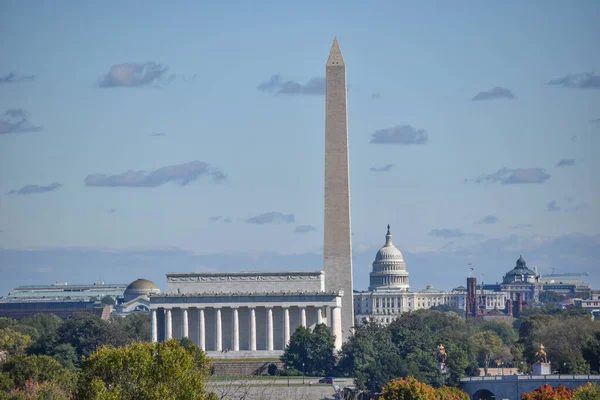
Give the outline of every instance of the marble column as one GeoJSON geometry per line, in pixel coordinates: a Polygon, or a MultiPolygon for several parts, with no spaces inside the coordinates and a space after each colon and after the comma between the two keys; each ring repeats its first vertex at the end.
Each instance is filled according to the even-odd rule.
{"type": "Polygon", "coordinates": [[[342,329],[341,308],[339,307],[332,307],[331,312],[332,334],[335,335],[335,349],[341,349],[343,340],[342,333],[342,329]]]}
{"type": "Polygon", "coordinates": [[[249,310],[249,332],[250,336],[249,341],[249,347],[250,351],[256,351],[256,315],[255,311],[256,311],[254,307],[250,307],[249,310]]]}
{"type": "Polygon", "coordinates": [[[232,330],[233,328],[232,337],[232,350],[235,351],[239,351],[239,321],[238,308],[233,306],[232,311],[232,330]]]}
{"type": "Polygon", "coordinates": [[[165,319],[166,335],[165,333],[166,340],[168,340],[172,339],[172,318],[171,309],[165,309],[165,319]]]}
{"type": "Polygon", "coordinates": [[[305,307],[301,307],[300,309],[301,319],[301,326],[306,328],[307,324],[306,315],[306,309],[305,307]]]}
{"type": "Polygon", "coordinates": [[[198,321],[198,345],[200,349],[205,350],[206,348],[205,337],[206,339],[205,328],[205,317],[204,310],[203,308],[199,308],[198,313],[199,314],[198,321]]]}
{"type": "Polygon", "coordinates": [[[219,308],[215,308],[215,350],[218,351],[222,351],[222,328],[221,309],[219,308]]]}
{"type": "Polygon", "coordinates": [[[157,312],[155,309],[151,310],[151,338],[152,342],[156,342],[158,341],[157,318],[157,312]]]}
{"type": "Polygon", "coordinates": [[[322,307],[316,307],[316,316],[317,324],[319,324],[323,323],[322,307]]]}
{"type": "Polygon", "coordinates": [[[183,307],[182,312],[182,338],[189,338],[189,332],[188,313],[188,309],[183,307]]]}
{"type": "Polygon", "coordinates": [[[273,322],[273,310],[270,306],[266,308],[267,314],[267,350],[272,351],[274,350],[274,340],[273,333],[274,335],[273,322]]]}
{"type": "Polygon", "coordinates": [[[288,306],[283,308],[284,314],[284,348],[289,343],[290,339],[290,319],[289,310],[288,306]]]}

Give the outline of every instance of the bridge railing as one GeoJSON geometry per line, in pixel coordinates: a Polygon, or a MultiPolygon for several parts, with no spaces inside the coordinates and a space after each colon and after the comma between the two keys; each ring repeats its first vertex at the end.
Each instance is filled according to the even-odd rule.
{"type": "Polygon", "coordinates": [[[600,382],[600,375],[560,375],[512,375],[490,376],[468,377],[461,379],[461,382],[465,382],[498,381],[532,380],[548,381],[563,380],[580,380],[600,382]]]}

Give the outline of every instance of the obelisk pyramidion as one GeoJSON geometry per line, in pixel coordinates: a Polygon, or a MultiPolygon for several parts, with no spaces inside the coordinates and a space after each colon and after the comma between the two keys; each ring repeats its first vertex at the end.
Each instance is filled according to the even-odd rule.
{"type": "Polygon", "coordinates": [[[352,257],[350,211],[349,172],[348,150],[346,68],[337,40],[335,38],[326,65],[326,117],[325,140],[324,237],[324,256],[325,288],[329,291],[343,290],[341,321],[343,341],[351,334],[354,323],[353,302],[352,257]]]}

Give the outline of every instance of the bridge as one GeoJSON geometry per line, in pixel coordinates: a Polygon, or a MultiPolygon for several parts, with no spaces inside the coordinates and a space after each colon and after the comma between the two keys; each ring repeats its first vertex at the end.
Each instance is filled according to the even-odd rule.
{"type": "Polygon", "coordinates": [[[548,384],[553,387],[557,387],[562,385],[569,389],[575,389],[589,382],[600,384],[600,375],[541,375],[537,376],[519,375],[507,375],[503,376],[470,377],[461,379],[460,388],[468,394],[472,400],[521,400],[521,393],[528,393],[545,384],[548,384]]]}

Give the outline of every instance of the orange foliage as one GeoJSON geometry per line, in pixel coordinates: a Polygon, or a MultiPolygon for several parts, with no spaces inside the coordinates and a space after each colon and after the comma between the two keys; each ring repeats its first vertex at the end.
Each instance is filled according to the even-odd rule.
{"type": "Polygon", "coordinates": [[[521,397],[522,400],[569,400],[573,399],[573,390],[568,389],[564,386],[560,386],[556,388],[552,388],[550,385],[546,384],[528,394],[524,392],[521,397]]]}

